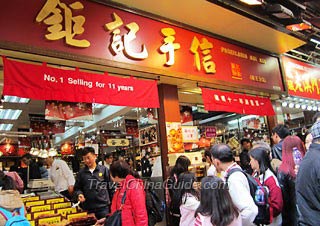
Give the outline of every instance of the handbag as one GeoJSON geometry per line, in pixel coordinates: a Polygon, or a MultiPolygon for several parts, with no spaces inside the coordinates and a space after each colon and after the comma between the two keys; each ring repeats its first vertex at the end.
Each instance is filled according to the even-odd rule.
{"type": "Polygon", "coordinates": [[[126,191],[125,191],[122,198],[121,203],[121,205],[119,209],[114,212],[111,216],[106,219],[104,226],[122,226],[122,220],[121,216],[122,208],[124,204],[126,197],[126,191]]]}

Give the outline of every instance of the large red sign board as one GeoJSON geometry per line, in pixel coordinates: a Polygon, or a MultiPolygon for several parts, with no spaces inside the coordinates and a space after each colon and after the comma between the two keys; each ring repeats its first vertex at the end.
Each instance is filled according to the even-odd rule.
{"type": "Polygon", "coordinates": [[[285,73],[286,77],[286,81],[289,94],[295,96],[303,97],[307,98],[320,100],[320,67],[318,67],[284,56],[282,59],[285,73]]]}
{"type": "Polygon", "coordinates": [[[159,108],[159,101],[157,85],[157,81],[144,80],[140,80],[132,77],[128,78],[123,78],[112,76],[105,74],[95,74],[74,70],[66,70],[49,67],[45,65],[36,65],[19,62],[3,58],[4,64],[4,80],[3,95],[9,95],[41,100],[56,100],[72,102],[97,103],[113,105],[152,108],[159,108]]]}
{"type": "Polygon", "coordinates": [[[253,51],[210,37],[171,25],[97,3],[89,1],[59,0],[55,1],[47,0],[30,0],[27,5],[24,0],[10,0],[0,8],[0,41],[22,44],[79,55],[131,64],[150,69],[159,69],[165,74],[177,77],[188,75],[188,79],[207,82],[249,86],[258,89],[283,91],[283,87],[278,58],[253,51]]]}
{"type": "Polygon", "coordinates": [[[202,88],[202,96],[205,109],[209,111],[220,111],[233,112],[241,114],[256,115],[268,116],[275,115],[274,108],[273,110],[272,104],[269,98],[266,98],[246,95],[242,94],[238,94],[230,92],[225,92],[217,90],[213,90],[205,88],[202,88]]]}

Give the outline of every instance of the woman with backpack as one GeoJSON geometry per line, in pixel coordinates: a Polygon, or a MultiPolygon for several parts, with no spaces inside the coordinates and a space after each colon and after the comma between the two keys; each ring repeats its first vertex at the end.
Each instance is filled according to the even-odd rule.
{"type": "Polygon", "coordinates": [[[256,178],[257,182],[263,186],[266,186],[268,191],[268,200],[270,215],[270,225],[275,226],[281,226],[282,222],[281,212],[283,207],[283,202],[281,189],[278,182],[277,178],[271,170],[270,159],[267,149],[261,146],[252,149],[249,153],[250,157],[250,164],[254,172],[253,175],[256,178]]]}
{"type": "Polygon", "coordinates": [[[14,180],[9,176],[8,176],[2,171],[0,171],[0,189],[1,187],[0,196],[0,226],[4,226],[8,223],[12,223],[16,221],[20,221],[19,222],[12,225],[18,225],[18,224],[22,226],[26,225],[30,225],[30,224],[25,217],[25,210],[24,205],[21,199],[19,191],[16,188],[14,180]],[[13,219],[14,214],[15,215],[16,215],[15,219],[13,219]]]}
{"type": "Polygon", "coordinates": [[[195,221],[195,217],[194,217],[196,209],[197,209],[200,203],[199,198],[200,200],[199,193],[197,188],[197,184],[195,174],[188,172],[184,173],[179,174],[178,183],[179,192],[177,192],[177,202],[179,202],[181,216],[179,225],[182,226],[187,226],[194,225],[195,221]]]}
{"type": "Polygon", "coordinates": [[[177,197],[177,192],[179,191],[177,187],[178,178],[181,173],[188,172],[188,168],[191,164],[190,160],[186,156],[182,155],[177,158],[177,159],[174,166],[171,171],[169,177],[166,182],[166,201],[168,208],[168,225],[171,226],[175,226],[179,225],[181,216],[180,213],[180,206],[179,199],[172,200],[174,196],[177,197]]]}
{"type": "Polygon", "coordinates": [[[202,179],[201,184],[200,204],[198,208],[195,213],[196,220],[194,225],[197,226],[242,226],[242,222],[240,214],[238,210],[235,206],[232,201],[229,193],[227,184],[217,177],[208,176],[202,179]]]}
{"type": "Polygon", "coordinates": [[[298,136],[287,136],[284,140],[282,146],[282,162],[279,168],[278,173],[278,179],[280,186],[282,190],[283,200],[282,223],[283,226],[297,226],[297,211],[296,204],[295,183],[297,171],[300,162],[304,156],[306,152],[305,146],[301,140],[298,136]],[[298,153],[298,158],[296,158],[296,153],[298,153]]]}

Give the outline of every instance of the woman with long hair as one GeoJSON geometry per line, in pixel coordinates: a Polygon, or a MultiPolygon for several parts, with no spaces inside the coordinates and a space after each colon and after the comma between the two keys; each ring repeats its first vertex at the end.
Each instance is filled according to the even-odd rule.
{"type": "Polygon", "coordinates": [[[176,192],[176,198],[174,195],[173,200],[178,203],[180,210],[180,212],[181,216],[179,225],[181,226],[185,226],[194,225],[195,221],[195,217],[194,217],[196,209],[197,209],[200,203],[199,198],[199,193],[197,187],[197,183],[196,178],[194,174],[190,172],[180,173],[178,180],[178,192],[176,192]]]}
{"type": "Polygon", "coordinates": [[[179,225],[181,215],[180,214],[180,206],[178,200],[173,197],[177,197],[177,192],[179,191],[177,187],[178,179],[180,174],[188,171],[189,166],[191,165],[191,161],[186,156],[182,155],[177,158],[177,159],[174,166],[170,172],[170,175],[166,182],[166,190],[165,188],[166,196],[166,200],[168,207],[168,225],[176,226],[179,225]]]}
{"type": "Polygon", "coordinates": [[[195,214],[196,219],[194,225],[197,226],[242,226],[242,222],[241,217],[239,212],[235,206],[232,201],[229,193],[227,184],[223,182],[221,178],[209,176],[202,179],[201,184],[200,204],[195,214]]]}
{"type": "Polygon", "coordinates": [[[295,182],[298,165],[296,165],[294,157],[295,152],[299,152],[299,155],[303,158],[306,152],[305,146],[301,140],[298,136],[287,136],[284,140],[282,146],[282,162],[279,168],[278,173],[278,179],[280,186],[282,190],[283,200],[282,223],[282,225],[287,226],[295,226],[297,223],[296,194],[295,196],[295,182]]]}
{"type": "Polygon", "coordinates": [[[249,153],[250,159],[250,164],[254,172],[253,174],[256,179],[262,186],[266,186],[269,193],[268,197],[268,201],[270,213],[270,225],[275,226],[281,226],[282,222],[281,212],[283,205],[282,193],[277,179],[271,169],[270,161],[270,157],[268,151],[265,147],[261,146],[252,149],[249,153]]]}

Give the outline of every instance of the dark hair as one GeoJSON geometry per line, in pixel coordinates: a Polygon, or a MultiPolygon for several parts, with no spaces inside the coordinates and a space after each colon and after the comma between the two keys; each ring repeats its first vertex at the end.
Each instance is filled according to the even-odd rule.
{"type": "Polygon", "coordinates": [[[183,199],[183,196],[188,193],[194,196],[199,200],[200,196],[198,191],[194,189],[193,184],[198,181],[197,180],[194,174],[190,172],[180,173],[178,180],[178,186],[179,192],[177,192],[179,195],[179,207],[182,203],[183,204],[186,202],[187,198],[183,199]]]}
{"type": "Polygon", "coordinates": [[[209,157],[211,160],[212,155],[210,151],[211,150],[206,150],[204,153],[204,157],[209,157]]]}
{"type": "Polygon", "coordinates": [[[320,119],[320,112],[317,112],[312,118],[313,123],[315,123],[318,119],[319,117],[320,119]]]}
{"type": "Polygon", "coordinates": [[[113,155],[112,153],[106,153],[104,157],[104,160],[109,158],[114,156],[113,155]]]}
{"type": "Polygon", "coordinates": [[[220,178],[216,177],[209,176],[202,179],[201,183],[201,187],[200,204],[195,213],[195,218],[199,212],[202,216],[210,216],[212,225],[219,226],[225,226],[229,225],[233,220],[239,216],[239,212],[233,203],[228,190],[227,184],[223,182],[220,178]]]}
{"type": "Polygon", "coordinates": [[[191,164],[191,162],[188,157],[187,157],[183,155],[182,155],[178,157],[175,163],[175,165],[172,169],[170,173],[171,176],[174,176],[175,173],[178,177],[181,173],[189,171],[188,170],[188,168],[191,164]]]}
{"type": "Polygon", "coordinates": [[[234,159],[233,154],[231,149],[228,145],[224,144],[215,144],[211,149],[211,153],[213,158],[217,158],[218,159],[222,162],[232,162],[234,159]]]}
{"type": "Polygon", "coordinates": [[[251,143],[250,139],[246,138],[242,138],[240,141],[241,145],[245,144],[244,143],[244,142],[251,143]]]}
{"type": "Polygon", "coordinates": [[[257,160],[259,164],[260,174],[265,174],[265,173],[267,169],[271,169],[270,158],[268,154],[268,150],[265,148],[260,146],[260,147],[253,148],[249,153],[249,154],[253,159],[257,160]]]}
{"type": "Polygon", "coordinates": [[[110,167],[110,172],[113,178],[114,177],[118,177],[122,179],[126,178],[129,175],[131,175],[135,177],[136,178],[140,178],[139,174],[136,172],[131,170],[130,167],[126,161],[122,160],[118,160],[114,162],[113,162],[110,167]]]}
{"type": "Polygon", "coordinates": [[[28,159],[32,159],[32,155],[28,153],[24,154],[22,157],[21,155],[21,159],[24,158],[28,159]]]}
{"type": "Polygon", "coordinates": [[[0,187],[2,187],[2,190],[15,190],[17,189],[14,181],[11,177],[7,176],[3,171],[0,171],[0,187]]]}
{"type": "Polygon", "coordinates": [[[84,156],[90,153],[95,154],[95,151],[93,147],[84,147],[82,151],[82,155],[84,156]]]}
{"type": "Polygon", "coordinates": [[[290,135],[290,131],[289,131],[288,127],[282,124],[280,124],[278,125],[272,129],[272,134],[276,134],[275,133],[282,139],[283,139],[289,135],[290,135]]]}

